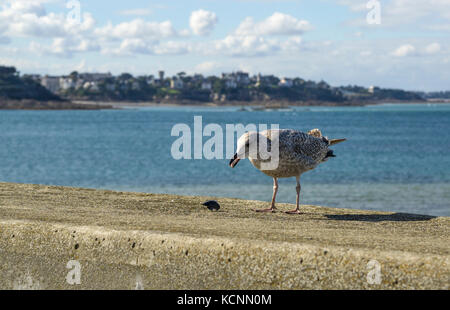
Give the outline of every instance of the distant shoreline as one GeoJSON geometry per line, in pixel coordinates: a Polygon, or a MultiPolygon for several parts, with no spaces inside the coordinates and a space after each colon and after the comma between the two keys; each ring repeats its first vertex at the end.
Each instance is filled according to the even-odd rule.
{"type": "Polygon", "coordinates": [[[82,103],[84,104],[68,101],[52,101],[24,100],[18,100],[0,99],[0,110],[90,110],[111,109],[115,108],[112,105],[91,103],[82,103]]]}
{"type": "Polygon", "coordinates": [[[176,101],[146,102],[130,102],[120,101],[116,102],[112,101],[81,101],[75,100],[72,102],[79,104],[94,104],[102,106],[111,106],[115,108],[142,107],[240,107],[244,108],[248,107],[252,108],[271,109],[280,109],[299,106],[313,106],[336,107],[351,107],[375,105],[390,104],[406,104],[449,103],[449,102],[410,101],[410,102],[390,100],[391,101],[351,102],[340,103],[334,102],[312,101],[303,102],[299,101],[294,102],[276,101],[249,101],[251,102],[239,101],[211,102],[176,101]]]}
{"type": "Polygon", "coordinates": [[[384,101],[351,101],[342,103],[321,101],[296,101],[292,102],[284,101],[235,101],[213,102],[177,101],[145,102],[115,101],[89,101],[75,100],[71,101],[67,100],[57,101],[19,100],[0,99],[0,110],[92,110],[115,109],[129,108],[150,107],[241,107],[242,109],[249,108],[254,111],[258,110],[285,109],[290,107],[309,106],[338,107],[352,107],[388,104],[445,104],[450,102],[445,100],[439,101],[432,100],[426,101],[398,101],[394,100],[384,101]]]}

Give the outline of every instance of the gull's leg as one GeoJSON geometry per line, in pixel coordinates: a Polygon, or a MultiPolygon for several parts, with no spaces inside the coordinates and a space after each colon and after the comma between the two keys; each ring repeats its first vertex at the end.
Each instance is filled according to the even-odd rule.
{"type": "Polygon", "coordinates": [[[297,194],[296,201],[296,209],[294,210],[288,211],[285,213],[290,214],[300,214],[299,205],[300,207],[299,203],[300,193],[301,188],[300,183],[300,178],[298,175],[296,178],[297,183],[296,190],[297,194]]]}
{"type": "Polygon", "coordinates": [[[278,188],[278,183],[277,178],[273,178],[274,182],[273,189],[273,195],[271,205],[271,207],[267,209],[258,209],[254,211],[258,212],[275,212],[276,209],[275,204],[275,200],[278,188]]]}

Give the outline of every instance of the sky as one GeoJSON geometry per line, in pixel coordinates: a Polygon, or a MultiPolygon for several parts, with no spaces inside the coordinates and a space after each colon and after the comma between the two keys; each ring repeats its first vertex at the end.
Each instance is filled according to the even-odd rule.
{"type": "Polygon", "coordinates": [[[154,1],[146,0],[113,1],[99,0],[0,0],[0,65],[14,66],[23,74],[35,73],[55,75],[68,74],[73,71],[86,72],[110,72],[115,75],[126,72],[136,75],[156,75],[159,69],[170,75],[183,71],[189,74],[219,75],[223,72],[244,71],[254,74],[272,74],[282,77],[298,77],[317,81],[324,80],[333,86],[350,85],[374,86],[426,91],[450,90],[450,0],[189,0],[154,1]]]}

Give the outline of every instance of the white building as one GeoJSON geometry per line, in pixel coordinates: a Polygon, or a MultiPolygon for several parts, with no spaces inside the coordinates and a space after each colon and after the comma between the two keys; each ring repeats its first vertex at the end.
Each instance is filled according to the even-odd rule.
{"type": "Polygon", "coordinates": [[[147,84],[150,85],[154,85],[152,86],[156,85],[156,83],[154,77],[148,77],[146,80],[147,84]]]}
{"type": "Polygon", "coordinates": [[[79,78],[76,80],[75,87],[75,89],[79,89],[82,88],[85,82],[85,81],[79,78]]]}
{"type": "Polygon", "coordinates": [[[249,74],[244,72],[238,71],[239,72],[227,73],[222,73],[222,79],[226,81],[226,84],[228,81],[229,86],[226,87],[234,88],[238,86],[238,85],[242,85],[244,86],[250,84],[250,79],[249,74]],[[236,85],[236,86],[233,85],[237,84],[236,85]]]}
{"type": "Polygon", "coordinates": [[[83,86],[84,89],[88,89],[94,91],[98,91],[99,89],[99,88],[96,82],[85,82],[85,84],[83,86]]]}
{"type": "Polygon", "coordinates": [[[292,87],[293,85],[293,80],[288,78],[284,78],[279,82],[279,86],[284,87],[292,87]]]}
{"type": "Polygon", "coordinates": [[[58,92],[60,88],[60,84],[59,77],[55,77],[49,76],[45,75],[47,76],[42,77],[41,81],[41,85],[48,89],[49,91],[53,93],[57,93],[58,92]]]}
{"type": "Polygon", "coordinates": [[[76,84],[74,80],[70,77],[62,77],[59,79],[60,89],[65,90],[67,90],[71,88],[75,88],[76,86],[76,84]]]}
{"type": "Polygon", "coordinates": [[[237,83],[242,85],[246,85],[250,84],[250,79],[249,74],[244,72],[239,71],[235,73],[237,83]]]}
{"type": "Polygon", "coordinates": [[[182,89],[184,85],[183,80],[179,78],[175,77],[170,80],[170,87],[173,89],[182,89]]]}

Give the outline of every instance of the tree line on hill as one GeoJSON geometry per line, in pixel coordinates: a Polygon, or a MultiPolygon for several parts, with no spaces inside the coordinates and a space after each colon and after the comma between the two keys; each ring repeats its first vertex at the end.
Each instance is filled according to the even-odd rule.
{"type": "Polygon", "coordinates": [[[52,93],[40,84],[31,78],[26,76],[20,76],[18,72],[15,67],[10,67],[0,66],[0,98],[3,99],[18,100],[31,99],[41,101],[61,101],[61,98],[59,96],[52,93]]]}
{"type": "Polygon", "coordinates": [[[156,102],[167,101],[220,102],[230,102],[234,101],[245,102],[257,101],[262,102],[275,101],[300,102],[330,102],[338,104],[350,104],[354,102],[386,101],[390,100],[401,101],[421,101],[437,95],[443,98],[450,98],[450,92],[432,93],[425,93],[406,91],[398,89],[387,89],[376,87],[367,88],[359,86],[352,86],[332,87],[323,81],[317,82],[304,80],[300,78],[290,79],[280,79],[272,75],[250,77],[245,73],[239,72],[218,77],[214,76],[204,77],[200,75],[189,76],[182,72],[171,78],[164,78],[160,74],[160,79],[150,76],[143,76],[135,77],[128,73],[124,73],[118,76],[106,75],[94,81],[83,80],[84,76],[74,71],[68,76],[57,78],[63,81],[65,86],[55,93],[44,87],[40,76],[20,75],[16,68],[0,66],[0,98],[14,100],[32,99],[40,101],[78,100],[101,101],[152,101],[156,102]]]}

